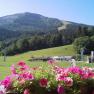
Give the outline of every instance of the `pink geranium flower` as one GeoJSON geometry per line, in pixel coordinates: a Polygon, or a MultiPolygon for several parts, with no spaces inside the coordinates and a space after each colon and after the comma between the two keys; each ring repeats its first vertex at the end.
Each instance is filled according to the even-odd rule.
{"type": "Polygon", "coordinates": [[[53,60],[48,60],[48,64],[52,64],[56,62],[53,60]]]}
{"type": "Polygon", "coordinates": [[[12,65],[10,68],[10,69],[12,73],[13,74],[17,74],[16,71],[15,65],[12,65]]]}
{"type": "Polygon", "coordinates": [[[30,93],[29,89],[25,89],[23,94],[30,94],[30,93]]]}
{"type": "Polygon", "coordinates": [[[20,74],[20,78],[22,78],[28,80],[33,80],[34,78],[34,77],[31,73],[25,72],[27,73],[20,74]]]}
{"type": "Polygon", "coordinates": [[[81,75],[79,76],[83,75],[83,70],[80,68],[76,66],[77,67],[73,67],[69,68],[69,72],[72,72],[70,73],[81,75]]]}
{"type": "Polygon", "coordinates": [[[11,86],[12,80],[11,82],[11,77],[7,76],[1,83],[3,83],[1,84],[5,86],[5,88],[9,88],[11,86]]]}
{"type": "Polygon", "coordinates": [[[25,65],[21,67],[20,68],[21,71],[28,70],[30,68],[26,65],[25,65]]]}
{"type": "Polygon", "coordinates": [[[24,61],[21,61],[17,63],[19,64],[17,65],[21,66],[25,66],[26,65],[24,61]]]}
{"type": "Polygon", "coordinates": [[[64,87],[60,85],[57,87],[57,90],[58,94],[63,94],[64,92],[64,87]]]}
{"type": "Polygon", "coordinates": [[[20,61],[19,63],[18,61],[18,66],[21,68],[18,68],[22,71],[29,70],[29,66],[26,65],[24,61],[20,61]]]}
{"type": "Polygon", "coordinates": [[[64,79],[64,75],[60,74],[57,74],[56,76],[56,80],[59,81],[65,80],[64,79]]]}
{"type": "Polygon", "coordinates": [[[69,77],[65,77],[64,80],[66,86],[72,86],[73,84],[73,80],[69,77]]]}
{"type": "Polygon", "coordinates": [[[39,83],[41,87],[46,87],[48,82],[49,81],[45,78],[41,78],[43,79],[40,79],[39,83]]]}
{"type": "Polygon", "coordinates": [[[6,94],[2,91],[0,91],[0,94],[6,94]]]}
{"type": "Polygon", "coordinates": [[[87,71],[89,72],[85,72],[82,76],[83,79],[87,79],[92,78],[94,77],[94,73],[91,71],[87,71]]]}

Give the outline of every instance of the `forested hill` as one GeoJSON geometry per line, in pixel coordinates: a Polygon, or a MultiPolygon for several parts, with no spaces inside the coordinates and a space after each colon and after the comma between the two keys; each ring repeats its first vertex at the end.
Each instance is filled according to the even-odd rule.
{"type": "Polygon", "coordinates": [[[86,36],[92,37],[90,36],[94,35],[94,30],[93,26],[82,24],[61,20],[55,18],[51,18],[43,16],[39,14],[31,13],[25,12],[27,13],[22,13],[0,17],[0,52],[2,52],[7,51],[5,52],[9,55],[11,55],[28,51],[32,49],[33,50],[37,50],[47,48],[61,46],[69,44],[71,44],[76,38],[86,36]]]}
{"type": "MultiPolygon", "coordinates": [[[[15,37],[15,38],[20,36],[21,34],[21,36],[25,35],[29,35],[30,36],[36,34],[45,34],[45,33],[58,31],[67,30],[69,32],[74,32],[80,25],[82,26],[86,26],[84,25],[75,23],[66,21],[62,21],[58,19],[54,18],[51,18],[43,16],[42,15],[33,13],[25,12],[26,13],[21,13],[12,15],[8,15],[3,17],[0,17],[0,40],[2,40],[10,38],[15,37]]],[[[92,27],[87,25],[86,25],[88,27],[92,27]]]]}
{"type": "MultiPolygon", "coordinates": [[[[0,29],[0,35],[4,36],[2,32],[4,32],[6,36],[7,32],[6,34],[5,31],[10,33],[7,34],[11,34],[14,33],[14,36],[16,36],[15,33],[15,31],[17,35],[18,34],[20,33],[21,35],[25,33],[25,34],[28,33],[30,34],[38,32],[39,34],[39,32],[43,32],[45,33],[53,31],[59,27],[60,25],[61,27],[62,22],[59,20],[58,19],[45,17],[39,14],[30,13],[26,12],[27,13],[22,13],[11,15],[6,16],[2,17],[0,17],[0,28],[1,28],[5,29],[3,30],[0,29]]],[[[11,35],[9,36],[12,37],[11,35]]]]}
{"type": "Polygon", "coordinates": [[[27,13],[21,13],[12,15],[6,16],[0,18],[0,27],[5,28],[9,30],[18,31],[37,31],[35,30],[43,31],[44,32],[49,31],[60,26],[61,25],[61,21],[59,20],[58,19],[45,17],[39,14],[30,13],[26,12],[27,13]]]}

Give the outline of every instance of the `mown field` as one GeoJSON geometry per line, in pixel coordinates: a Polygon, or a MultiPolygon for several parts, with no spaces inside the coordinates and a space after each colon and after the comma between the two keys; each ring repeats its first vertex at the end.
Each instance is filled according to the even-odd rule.
{"type": "MultiPolygon", "coordinates": [[[[22,54],[18,54],[14,56],[7,56],[6,61],[5,63],[3,59],[5,58],[2,56],[0,58],[0,79],[3,79],[6,75],[10,74],[10,67],[11,65],[16,63],[20,61],[25,61],[28,65],[32,67],[37,66],[44,66],[45,68],[49,65],[47,64],[49,63],[40,61],[38,62],[32,62],[28,60],[33,56],[35,57],[46,56],[54,56],[69,55],[75,55],[76,54],[74,50],[72,45],[66,45],[68,46],[64,46],[52,48],[40,50],[34,51],[30,51],[22,54]]],[[[60,62],[55,63],[60,66],[67,67],[71,66],[72,65],[68,62],[64,61],[60,62]]],[[[87,66],[94,67],[94,63],[90,64],[86,64],[85,62],[80,62],[82,63],[77,63],[78,66],[87,66]]]]}

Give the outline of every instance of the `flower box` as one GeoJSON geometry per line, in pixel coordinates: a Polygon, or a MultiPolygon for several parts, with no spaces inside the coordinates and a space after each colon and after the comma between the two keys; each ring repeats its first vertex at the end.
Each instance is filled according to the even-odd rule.
{"type": "Polygon", "coordinates": [[[25,64],[25,63],[21,61],[16,65],[11,67],[11,70],[12,74],[6,77],[1,83],[3,85],[4,85],[6,91],[10,91],[5,94],[8,94],[40,94],[94,94],[94,70],[91,69],[93,68],[81,68],[76,66],[74,67],[64,68],[56,66],[52,63],[50,63],[49,68],[50,69],[46,70],[42,67],[35,68],[31,68],[25,64]],[[20,92],[22,93],[17,93],[20,92]],[[13,92],[14,91],[16,92],[13,92]]]}

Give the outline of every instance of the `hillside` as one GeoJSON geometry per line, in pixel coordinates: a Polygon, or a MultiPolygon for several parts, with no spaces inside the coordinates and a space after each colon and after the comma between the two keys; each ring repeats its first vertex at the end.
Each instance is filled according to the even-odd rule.
{"type": "Polygon", "coordinates": [[[8,62],[16,62],[20,60],[28,61],[32,56],[36,57],[47,56],[72,56],[76,54],[76,52],[74,50],[73,45],[68,45],[64,46],[56,47],[45,49],[39,50],[26,52],[21,54],[18,54],[14,56],[8,56],[7,61],[8,62]]]}
{"type": "MultiPolygon", "coordinates": [[[[1,33],[2,35],[3,36],[7,35],[5,34],[6,35],[2,34],[2,32],[6,30],[7,31],[5,32],[11,31],[7,34],[10,34],[14,33],[14,36],[12,37],[17,37],[16,35],[18,35],[17,34],[22,36],[23,35],[27,34],[31,35],[36,33],[36,32],[40,33],[38,32],[48,33],[46,32],[51,32],[57,29],[57,27],[61,26],[61,24],[62,24],[60,20],[53,18],[51,18],[45,17],[39,14],[30,13],[26,12],[27,13],[22,13],[11,15],[6,16],[2,17],[0,17],[0,29],[1,27],[0,32],[0,36],[1,38],[1,33]],[[5,29],[5,30],[1,30],[1,29],[5,29]],[[15,36],[15,31],[16,33],[16,34],[15,36]]],[[[10,36],[11,39],[12,36],[10,36]]],[[[7,37],[6,38],[7,40],[7,37]]]]}
{"type": "Polygon", "coordinates": [[[83,36],[91,36],[92,34],[90,30],[90,28],[93,32],[92,26],[78,23],[56,19],[57,18],[51,18],[43,16],[42,15],[33,13],[25,12],[26,13],[22,13],[10,15],[5,16],[1,17],[0,18],[0,51],[2,54],[6,53],[8,55],[14,55],[18,53],[22,53],[28,51],[30,51],[32,47],[32,50],[37,50],[47,48],[56,47],[71,44],[75,39],[76,38],[83,36]]]}
{"type": "MultiPolygon", "coordinates": [[[[61,56],[65,55],[66,56],[75,55],[76,54],[73,48],[73,45],[68,45],[64,46],[56,47],[45,49],[40,50],[25,52],[27,53],[17,54],[14,56],[7,56],[7,62],[11,63],[16,62],[20,60],[28,61],[32,56],[38,57],[45,56],[61,56]]],[[[0,61],[1,62],[3,62],[3,58],[1,56],[0,61]]]]}
{"type": "Polygon", "coordinates": [[[46,49],[33,51],[23,54],[23,55],[28,54],[32,56],[61,56],[65,55],[66,56],[75,55],[75,52],[73,48],[73,45],[67,45],[65,46],[55,47],[46,49]]]}
{"type": "Polygon", "coordinates": [[[2,56],[0,56],[0,63],[1,65],[0,66],[4,66],[3,65],[5,66],[6,63],[9,68],[11,65],[12,64],[22,60],[26,62],[30,62],[31,61],[27,61],[33,56],[35,57],[48,56],[70,56],[71,55],[72,56],[76,54],[73,48],[73,45],[67,45],[65,46],[56,47],[45,49],[39,50],[26,52],[21,54],[17,54],[14,56],[7,56],[6,58],[6,62],[4,62],[4,57],[2,56]]]}
{"type": "Polygon", "coordinates": [[[26,36],[28,35],[31,36],[34,34],[42,32],[40,33],[43,33],[54,32],[58,30],[59,31],[63,30],[67,30],[68,32],[72,32],[70,31],[74,32],[79,26],[85,26],[90,27],[92,26],[81,24],[76,23],[67,21],[62,20],[64,21],[55,18],[51,18],[43,16],[42,15],[33,13],[25,12],[26,13],[21,13],[10,15],[5,16],[1,17],[0,18],[0,40],[4,40],[8,38],[15,37],[15,38],[23,35],[26,36]],[[8,33],[8,34],[6,33],[7,31],[8,33]],[[3,33],[4,31],[4,35],[3,33]],[[14,36],[13,34],[14,32],[14,36]],[[1,38],[2,37],[4,38],[1,38]]]}
{"type": "Polygon", "coordinates": [[[42,31],[44,32],[49,31],[60,26],[61,22],[59,19],[45,17],[39,14],[30,13],[26,12],[27,13],[21,13],[12,15],[4,16],[5,17],[0,17],[0,27],[5,28],[9,30],[18,31],[39,31],[37,30],[42,31]]]}
{"type": "Polygon", "coordinates": [[[53,18],[51,18],[45,17],[39,14],[30,13],[26,12],[27,13],[22,13],[11,15],[6,16],[2,17],[0,17],[0,40],[5,40],[9,38],[11,39],[12,37],[17,38],[21,36],[31,36],[37,33],[45,33],[53,31],[57,29],[57,27],[61,26],[61,24],[62,24],[60,20],[53,18]]]}

